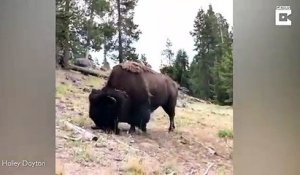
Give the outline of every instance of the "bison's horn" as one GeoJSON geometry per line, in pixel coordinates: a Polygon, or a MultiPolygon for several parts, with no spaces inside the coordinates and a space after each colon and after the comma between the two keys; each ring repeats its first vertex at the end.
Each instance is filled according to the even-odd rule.
{"type": "Polygon", "coordinates": [[[113,101],[115,104],[117,101],[114,97],[110,96],[106,96],[113,101]]]}

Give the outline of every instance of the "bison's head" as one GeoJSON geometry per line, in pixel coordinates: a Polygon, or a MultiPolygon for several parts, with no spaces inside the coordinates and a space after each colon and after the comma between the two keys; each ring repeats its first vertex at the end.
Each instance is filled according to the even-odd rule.
{"type": "Polygon", "coordinates": [[[117,102],[116,98],[106,93],[102,90],[98,90],[92,89],[92,90],[89,96],[89,100],[90,104],[89,113],[90,118],[94,121],[95,125],[101,129],[106,131],[109,130],[113,130],[114,128],[116,118],[117,120],[116,112],[117,102]]]}
{"type": "Polygon", "coordinates": [[[89,111],[89,115],[97,127],[105,131],[113,131],[118,132],[118,123],[122,114],[123,112],[124,114],[124,107],[127,105],[124,105],[126,96],[118,91],[104,88],[105,89],[100,90],[92,89],[92,90],[89,96],[89,100],[90,106],[89,111]]]}

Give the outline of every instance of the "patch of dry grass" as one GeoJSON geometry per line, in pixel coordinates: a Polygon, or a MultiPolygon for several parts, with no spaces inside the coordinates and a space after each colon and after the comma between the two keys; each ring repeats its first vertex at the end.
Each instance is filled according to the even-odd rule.
{"type": "Polygon", "coordinates": [[[74,141],[73,144],[74,142],[73,148],[75,161],[79,163],[83,163],[94,162],[96,159],[93,152],[93,147],[90,145],[86,143],[79,141],[74,141]]]}
{"type": "Polygon", "coordinates": [[[93,86],[95,88],[99,88],[103,86],[106,81],[103,79],[97,77],[91,76],[89,76],[85,83],[85,84],[89,86],[93,86]]]}
{"type": "Polygon", "coordinates": [[[142,159],[140,158],[130,158],[125,166],[125,170],[128,175],[146,175],[148,174],[146,168],[142,159]]]}
{"type": "Polygon", "coordinates": [[[168,162],[164,165],[163,174],[168,175],[175,175],[179,173],[178,167],[178,163],[176,159],[172,159],[172,160],[165,161],[168,162]]]}
{"type": "Polygon", "coordinates": [[[200,122],[203,122],[203,117],[198,113],[192,111],[186,110],[182,110],[177,112],[177,115],[175,121],[176,119],[176,123],[179,127],[183,127],[195,125],[199,125],[200,122]]]}
{"type": "Polygon", "coordinates": [[[70,118],[70,122],[77,126],[84,128],[85,128],[93,124],[91,119],[89,117],[85,116],[75,116],[70,118]]]}
{"type": "Polygon", "coordinates": [[[218,168],[217,171],[217,175],[227,175],[225,171],[225,167],[223,166],[222,166],[218,168]]]}

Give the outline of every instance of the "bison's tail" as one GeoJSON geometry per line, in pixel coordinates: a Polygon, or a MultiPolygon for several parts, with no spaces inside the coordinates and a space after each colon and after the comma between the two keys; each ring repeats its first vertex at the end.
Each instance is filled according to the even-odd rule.
{"type": "Polygon", "coordinates": [[[174,86],[179,90],[180,90],[180,86],[176,81],[172,81],[174,82],[174,86]]]}

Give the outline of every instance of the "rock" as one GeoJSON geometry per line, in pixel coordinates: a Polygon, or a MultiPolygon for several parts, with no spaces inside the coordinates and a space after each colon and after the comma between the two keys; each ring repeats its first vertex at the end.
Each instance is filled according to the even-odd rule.
{"type": "Polygon", "coordinates": [[[130,140],[130,143],[135,143],[135,141],[134,140],[130,140]]]}
{"type": "Polygon", "coordinates": [[[99,148],[103,148],[107,146],[101,143],[97,143],[96,142],[95,147],[99,148]]]}
{"type": "Polygon", "coordinates": [[[83,92],[87,92],[87,93],[91,92],[91,90],[87,88],[83,88],[83,92]]]}
{"type": "Polygon", "coordinates": [[[176,106],[181,108],[185,108],[187,106],[186,102],[185,102],[181,100],[177,101],[177,102],[176,106]]]}
{"type": "Polygon", "coordinates": [[[187,139],[182,136],[180,136],[180,143],[185,144],[189,144],[190,143],[188,139],[187,139]]]}
{"type": "Polygon", "coordinates": [[[120,157],[117,157],[113,159],[117,161],[121,161],[124,160],[120,157]]]}
{"type": "Polygon", "coordinates": [[[93,65],[92,61],[88,59],[84,58],[76,58],[74,62],[74,65],[81,67],[91,68],[93,65]]]}

